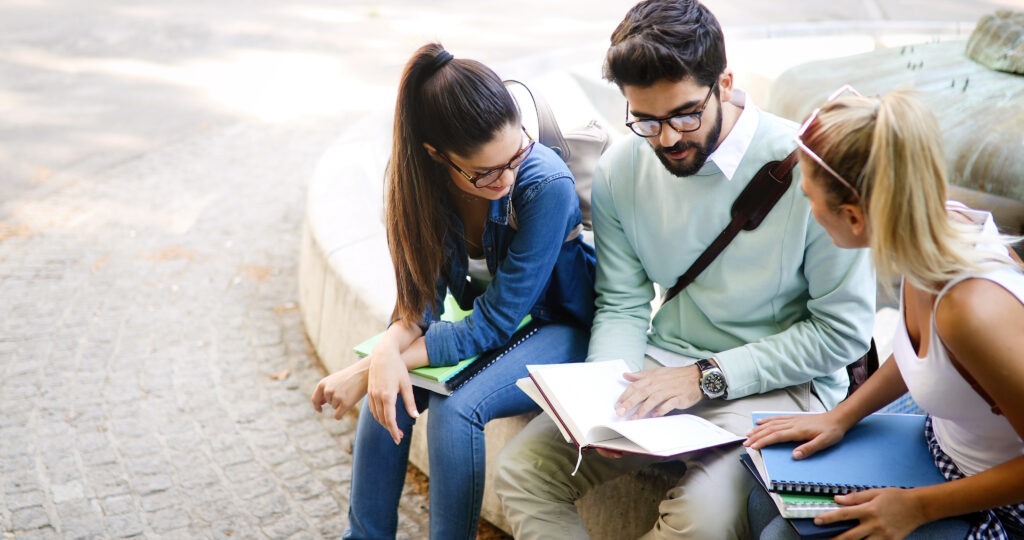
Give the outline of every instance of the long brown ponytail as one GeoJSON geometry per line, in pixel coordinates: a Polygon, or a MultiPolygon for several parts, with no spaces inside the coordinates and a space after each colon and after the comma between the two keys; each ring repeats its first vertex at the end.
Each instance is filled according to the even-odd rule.
{"type": "Polygon", "coordinates": [[[420,324],[424,310],[435,308],[437,282],[446,266],[445,238],[450,226],[448,192],[449,172],[430,158],[424,147],[425,142],[442,152],[468,156],[493,139],[502,128],[520,123],[518,108],[499,77],[491,70],[477,61],[453,58],[440,44],[434,43],[420,47],[408,62],[401,78],[395,110],[392,152],[385,178],[385,218],[388,241],[397,284],[397,302],[393,317],[420,324]]]}

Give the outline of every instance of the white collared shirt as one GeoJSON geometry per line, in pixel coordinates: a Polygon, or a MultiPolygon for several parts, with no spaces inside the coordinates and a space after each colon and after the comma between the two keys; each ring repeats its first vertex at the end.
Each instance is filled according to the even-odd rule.
{"type": "Polygon", "coordinates": [[[734,89],[731,103],[741,108],[741,112],[731,130],[723,141],[711,154],[708,159],[718,167],[726,178],[731,181],[757,130],[759,119],[758,109],[751,98],[742,90],[734,89]]]}

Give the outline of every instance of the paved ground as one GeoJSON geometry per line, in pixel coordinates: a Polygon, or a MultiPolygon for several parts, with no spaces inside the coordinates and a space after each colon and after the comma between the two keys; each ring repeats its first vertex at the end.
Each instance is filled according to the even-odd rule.
{"type": "MultiPolygon", "coordinates": [[[[296,307],[296,261],[306,182],[319,155],[354,114],[381,103],[411,49],[436,36],[459,54],[497,62],[553,48],[603,40],[631,2],[516,2],[484,7],[468,0],[432,2],[307,2],[300,5],[270,1],[94,2],[11,0],[0,6],[0,337],[0,521],[4,538],[300,538],[337,537],[344,526],[352,422],[316,417],[306,400],[321,372],[306,343],[296,307]]],[[[852,2],[824,8],[809,0],[789,2],[798,18],[759,2],[719,2],[722,20],[736,24],[794,20],[908,18],[916,14],[913,1],[882,9],[877,2],[852,2]]],[[[922,1],[929,19],[971,20],[995,3],[922,1]]],[[[401,509],[403,538],[425,538],[424,497],[410,492],[401,509]]]]}

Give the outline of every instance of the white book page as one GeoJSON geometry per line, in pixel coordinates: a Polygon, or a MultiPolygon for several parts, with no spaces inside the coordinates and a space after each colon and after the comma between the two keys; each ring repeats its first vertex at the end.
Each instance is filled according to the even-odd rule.
{"type": "Polygon", "coordinates": [[[573,443],[571,436],[557,419],[550,406],[541,393],[534,382],[530,377],[526,377],[517,379],[516,384],[524,393],[540,406],[541,409],[552,419],[567,443],[573,443]]]}
{"type": "MultiPolygon", "coordinates": [[[[558,422],[564,423],[566,428],[577,442],[583,446],[601,441],[588,439],[587,433],[595,426],[623,421],[614,411],[615,402],[629,384],[621,374],[631,371],[623,360],[608,361],[569,364],[527,365],[528,370],[546,399],[550,401],[557,415],[551,415],[558,422]]],[[[612,434],[605,438],[616,438],[621,435],[612,434]]]]}
{"type": "Polygon", "coordinates": [[[697,416],[685,414],[616,422],[612,425],[600,426],[591,431],[595,432],[600,430],[620,434],[642,448],[646,454],[662,456],[671,456],[742,440],[743,438],[725,430],[697,416]]]}

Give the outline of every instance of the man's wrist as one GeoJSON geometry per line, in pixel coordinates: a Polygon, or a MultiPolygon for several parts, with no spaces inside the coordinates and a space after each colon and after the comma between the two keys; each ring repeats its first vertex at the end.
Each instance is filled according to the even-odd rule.
{"type": "Polygon", "coordinates": [[[715,358],[711,357],[712,358],[699,360],[696,364],[699,371],[699,376],[698,380],[699,388],[703,395],[709,399],[727,398],[728,386],[725,377],[724,371],[720,369],[715,358]]]}

